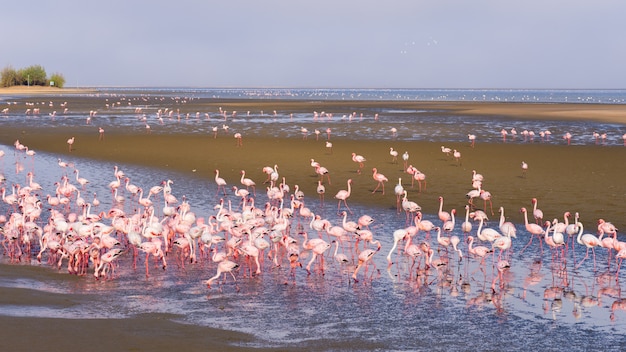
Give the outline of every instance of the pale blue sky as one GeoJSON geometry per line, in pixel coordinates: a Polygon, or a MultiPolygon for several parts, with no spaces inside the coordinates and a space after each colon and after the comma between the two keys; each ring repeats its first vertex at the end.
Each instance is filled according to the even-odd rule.
{"type": "Polygon", "coordinates": [[[538,0],[512,1],[379,0],[263,1],[158,1],[88,1],[76,0],[38,1],[22,0],[2,5],[0,67],[22,68],[32,65],[42,65],[48,74],[59,72],[65,76],[68,86],[301,87],[361,88],[626,88],[626,1],[538,0]]]}

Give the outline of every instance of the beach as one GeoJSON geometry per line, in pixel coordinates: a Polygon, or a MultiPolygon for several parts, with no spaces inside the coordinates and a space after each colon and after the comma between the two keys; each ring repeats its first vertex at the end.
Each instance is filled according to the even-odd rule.
{"type": "MultiPolygon", "coordinates": [[[[332,150],[326,146],[326,135],[304,137],[297,133],[287,138],[277,138],[261,133],[245,133],[240,147],[231,133],[220,131],[218,135],[192,133],[193,123],[188,124],[189,133],[171,133],[156,126],[148,133],[140,123],[136,128],[107,127],[103,140],[99,137],[97,119],[91,124],[78,124],[60,129],[16,125],[4,126],[0,131],[0,143],[11,147],[17,139],[33,150],[80,158],[139,165],[180,172],[190,177],[212,182],[217,169],[230,186],[243,187],[239,181],[242,169],[257,182],[257,192],[265,192],[267,185],[262,167],[275,165],[292,189],[296,185],[309,197],[317,198],[316,190],[320,177],[310,165],[311,158],[329,169],[330,181],[325,181],[325,202],[330,209],[337,207],[336,193],[347,187],[347,180],[353,180],[349,203],[389,209],[396,209],[395,186],[400,179],[410,198],[421,206],[423,213],[436,214],[440,196],[445,197],[446,208],[461,211],[468,202],[466,194],[471,188],[473,170],[485,175],[484,189],[492,193],[493,210],[479,198],[475,200],[476,207],[485,210],[492,219],[497,219],[499,206],[507,209],[507,219],[519,224],[524,222],[520,208],[532,208],[531,199],[538,198],[547,220],[562,219],[565,211],[578,212],[590,233],[599,219],[606,219],[621,229],[626,227],[626,215],[623,209],[626,193],[623,177],[626,173],[626,146],[581,145],[501,142],[497,143],[477,143],[472,147],[469,142],[445,143],[446,147],[458,150],[462,156],[460,161],[441,152],[442,143],[422,141],[406,141],[401,138],[375,139],[349,139],[331,136],[332,150]],[[417,183],[411,186],[411,176],[405,172],[402,157],[394,161],[389,153],[391,146],[401,154],[407,150],[411,155],[409,161],[427,175],[426,182],[421,192],[417,183]],[[383,195],[381,189],[373,193],[377,183],[372,176],[374,167],[388,178],[383,195]],[[366,156],[365,167],[358,173],[359,165],[351,160],[352,152],[366,156]],[[71,151],[65,141],[71,137],[76,138],[71,151]],[[521,161],[528,163],[530,169],[523,174],[521,161]]],[[[243,333],[178,324],[174,315],[142,315],[129,319],[42,319],[34,317],[0,316],[4,328],[0,334],[5,348],[16,350],[65,350],[71,348],[89,348],[97,350],[171,350],[178,346],[177,340],[183,335],[189,350],[254,350],[254,337],[243,333]],[[36,338],[25,344],[23,332],[26,328],[36,332],[36,338]],[[57,336],[76,336],[72,340],[57,336]]],[[[232,111],[262,110],[342,112],[356,110],[370,113],[382,107],[425,109],[480,116],[489,115],[512,121],[521,119],[590,120],[619,124],[626,124],[626,106],[605,104],[559,104],[519,103],[334,101],[330,102],[197,99],[186,103],[183,109],[188,112],[225,110],[232,111]]],[[[40,98],[81,108],[86,117],[92,108],[102,108],[102,97],[89,91],[71,90],[38,92],[21,90],[0,90],[0,94],[17,95],[16,101],[40,98]]],[[[86,302],[91,297],[66,295],[43,294],[33,290],[4,288],[1,295],[2,304],[63,307],[86,302]]],[[[58,274],[50,269],[18,265],[2,265],[0,278],[29,276],[44,280],[67,280],[67,275],[58,274]]],[[[312,349],[334,349],[338,347],[311,344],[312,349]]]]}

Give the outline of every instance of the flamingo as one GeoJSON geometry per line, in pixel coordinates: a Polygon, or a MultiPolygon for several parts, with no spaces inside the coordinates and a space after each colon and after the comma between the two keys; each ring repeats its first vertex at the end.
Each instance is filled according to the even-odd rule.
{"type": "Polygon", "coordinates": [[[468,243],[468,252],[473,256],[481,258],[481,264],[484,263],[484,258],[490,253],[492,253],[492,250],[487,247],[483,246],[474,246],[474,237],[469,235],[467,239],[468,243]]]}
{"type": "Polygon", "coordinates": [[[359,164],[359,168],[357,171],[358,174],[362,173],[361,172],[361,170],[364,166],[364,162],[367,160],[361,155],[359,155],[353,152],[352,155],[352,161],[359,164]]]}
{"type": "Polygon", "coordinates": [[[385,191],[384,190],[384,182],[388,182],[388,180],[386,176],[380,173],[378,173],[377,168],[374,168],[372,169],[373,173],[373,179],[378,182],[377,186],[376,187],[372,193],[375,193],[380,186],[382,185],[382,193],[384,196],[385,191]]]}
{"type": "Polygon", "coordinates": [[[441,145],[441,149],[442,153],[446,154],[446,156],[450,156],[451,152],[452,154],[452,149],[448,147],[442,146],[441,145]]]}
{"type": "Polygon", "coordinates": [[[458,150],[454,149],[453,152],[453,156],[458,166],[462,165],[461,164],[461,154],[458,150]]]}
{"type": "Polygon", "coordinates": [[[324,267],[324,254],[331,246],[332,245],[327,242],[322,240],[323,241],[316,245],[311,248],[311,251],[313,254],[310,261],[309,262],[306,267],[306,269],[309,275],[311,274],[310,269],[312,264],[319,255],[320,259],[320,265],[322,273],[323,273],[324,267]]]}
{"type": "Polygon", "coordinates": [[[402,185],[402,179],[400,178],[398,178],[398,183],[394,188],[394,193],[396,196],[396,202],[397,210],[398,214],[400,212],[401,202],[402,197],[404,193],[404,188],[402,185]]]}
{"type": "Polygon", "coordinates": [[[74,172],[76,175],[76,181],[82,186],[83,190],[89,182],[88,180],[82,177],[79,177],[79,170],[77,169],[75,169],[74,172]]]}
{"type": "Polygon", "coordinates": [[[427,232],[427,236],[433,229],[437,228],[436,227],[431,221],[422,219],[423,214],[419,210],[416,214],[415,221],[416,227],[421,231],[427,232]]]}
{"type": "Polygon", "coordinates": [[[480,189],[479,196],[484,201],[484,205],[483,210],[484,208],[486,212],[486,207],[487,201],[489,202],[490,206],[491,214],[494,215],[492,203],[492,197],[491,193],[482,189],[480,189]]]}
{"type": "Polygon", "coordinates": [[[492,242],[496,239],[503,236],[496,230],[491,228],[487,228],[483,229],[484,220],[485,219],[481,218],[479,224],[479,226],[477,232],[477,236],[481,241],[492,242]]]}
{"type": "Polygon", "coordinates": [[[406,170],[407,168],[409,157],[408,151],[405,151],[402,156],[404,169],[406,170]]]}
{"type": "Polygon", "coordinates": [[[526,162],[522,161],[521,164],[522,173],[522,177],[525,178],[528,170],[528,164],[526,162]]]}
{"type": "Polygon", "coordinates": [[[465,206],[466,212],[465,220],[462,224],[461,227],[464,233],[465,234],[470,233],[472,229],[472,224],[473,223],[469,222],[470,208],[470,206],[468,205],[465,206]]]}
{"type": "Polygon", "coordinates": [[[252,180],[248,178],[245,177],[245,170],[241,170],[241,177],[240,181],[242,185],[246,186],[246,190],[247,188],[249,191],[249,187],[252,187],[253,189],[253,193],[255,196],[256,198],[256,183],[252,180]]]}
{"type": "Polygon", "coordinates": [[[339,246],[339,242],[337,241],[333,241],[331,242],[335,244],[334,259],[338,262],[342,264],[350,262],[349,261],[346,255],[342,253],[338,253],[339,246]]]}
{"type": "Polygon", "coordinates": [[[468,134],[468,138],[470,142],[470,145],[473,149],[475,145],[476,135],[472,134],[468,134]]]}
{"type": "Polygon", "coordinates": [[[72,152],[73,148],[74,140],[75,142],[75,137],[72,137],[68,139],[67,142],[69,148],[69,152],[72,152]]]}
{"type": "Polygon", "coordinates": [[[224,196],[225,194],[226,196],[226,192],[225,188],[227,183],[226,183],[225,179],[220,177],[219,174],[219,170],[217,169],[213,172],[215,172],[215,182],[217,185],[217,193],[215,194],[219,194],[219,191],[221,187],[223,191],[224,196]]]}
{"type": "Polygon", "coordinates": [[[398,153],[393,147],[390,147],[390,151],[389,153],[392,157],[392,163],[397,163],[397,159],[398,153]]]}
{"type": "Polygon", "coordinates": [[[444,200],[443,196],[439,196],[438,201],[439,199],[439,206],[438,215],[440,220],[444,223],[447,221],[451,220],[451,215],[449,212],[443,211],[443,204],[444,200]]]}
{"type": "Polygon", "coordinates": [[[347,200],[350,196],[351,192],[351,189],[352,179],[348,179],[347,182],[347,190],[339,190],[335,196],[336,199],[338,199],[338,213],[342,201],[347,209],[352,215],[352,212],[347,204],[347,200]]]}
{"type": "Polygon", "coordinates": [[[413,180],[417,181],[418,183],[419,189],[419,193],[421,193],[423,188],[425,191],[426,187],[426,175],[418,170],[417,169],[413,175],[413,180]]]}
{"type": "Polygon", "coordinates": [[[584,261],[584,260],[588,258],[589,249],[592,249],[594,260],[594,269],[595,267],[595,247],[600,246],[601,242],[599,238],[592,234],[583,234],[583,226],[581,222],[576,223],[579,229],[577,237],[577,241],[580,245],[584,245],[586,248],[586,254],[584,258],[577,264],[575,268],[580,267],[584,261]]]}
{"type": "Polygon", "coordinates": [[[320,175],[320,180],[323,181],[325,175],[327,178],[329,186],[331,183],[330,179],[329,170],[325,167],[321,166],[318,164],[319,165],[315,168],[315,172],[319,175],[320,175]]]}
{"type": "MultiPolygon", "coordinates": [[[[525,208],[521,208],[520,213],[521,211],[524,215],[525,225],[526,229],[531,235],[530,240],[527,245],[523,248],[521,252],[522,252],[532,243],[533,237],[534,236],[543,236],[544,234],[544,230],[540,225],[531,223],[528,222],[528,218],[527,209],[525,208]]],[[[542,246],[542,242],[540,240],[540,246],[542,246]]]]}
{"type": "Polygon", "coordinates": [[[359,230],[359,227],[357,223],[353,221],[347,221],[347,213],[348,212],[344,211],[340,214],[343,216],[342,226],[347,232],[356,233],[357,230],[359,230]]]}
{"type": "Polygon", "coordinates": [[[234,282],[236,279],[233,273],[233,270],[235,270],[239,268],[239,264],[236,263],[227,259],[224,259],[218,263],[217,271],[216,275],[212,277],[204,282],[207,286],[209,288],[211,288],[211,283],[215,280],[216,280],[223,274],[230,273],[233,278],[234,282]]]}
{"type": "Polygon", "coordinates": [[[321,180],[318,180],[318,185],[316,189],[317,194],[319,195],[320,199],[321,206],[323,206],[324,202],[325,186],[323,185],[321,180]]]}
{"type": "Polygon", "coordinates": [[[405,190],[404,189],[402,203],[401,205],[406,214],[407,223],[408,223],[410,215],[415,214],[419,211],[421,210],[421,208],[416,202],[410,201],[407,198],[407,191],[405,190]]]}
{"type": "Polygon", "coordinates": [[[538,223],[541,221],[543,221],[543,211],[537,208],[537,204],[538,202],[536,198],[532,198],[533,210],[533,215],[535,219],[536,223],[538,223]]]}
{"type": "Polygon", "coordinates": [[[567,132],[566,132],[563,137],[566,141],[568,146],[570,145],[572,136],[571,133],[567,132]]]}
{"type": "Polygon", "coordinates": [[[598,222],[598,233],[604,233],[612,236],[616,235],[618,230],[612,223],[608,222],[607,222],[603,219],[599,219],[598,222]]]}
{"type": "Polygon", "coordinates": [[[500,211],[500,215],[499,228],[502,234],[515,238],[516,236],[516,229],[513,223],[508,221],[506,221],[504,213],[504,207],[500,207],[499,209],[500,211]]]}
{"type": "Polygon", "coordinates": [[[455,224],[455,219],[456,209],[452,209],[450,213],[451,219],[443,223],[442,228],[443,230],[447,232],[451,232],[454,230],[455,224]]]}
{"type": "Polygon", "coordinates": [[[393,232],[393,244],[387,256],[388,266],[388,268],[392,266],[393,264],[391,257],[393,253],[397,247],[398,242],[408,237],[408,231],[405,229],[398,229],[393,232]]]}
{"type": "MultiPolygon", "coordinates": [[[[381,249],[381,245],[378,241],[378,245],[376,250],[368,249],[361,251],[358,257],[358,263],[352,276],[352,277],[356,283],[357,281],[358,283],[357,274],[361,267],[368,264],[373,256],[375,254],[381,249]]],[[[375,269],[375,264],[376,263],[372,262],[374,266],[374,271],[375,269]]]]}

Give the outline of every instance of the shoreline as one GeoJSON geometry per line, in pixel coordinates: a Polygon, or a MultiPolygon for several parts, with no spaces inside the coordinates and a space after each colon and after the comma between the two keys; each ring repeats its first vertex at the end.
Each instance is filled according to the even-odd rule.
{"type": "Polygon", "coordinates": [[[32,97],[56,95],[77,94],[87,94],[96,92],[98,91],[90,88],[60,88],[56,87],[34,86],[13,86],[11,87],[0,87],[0,97],[7,96],[18,96],[21,98],[26,97],[32,97]]]}

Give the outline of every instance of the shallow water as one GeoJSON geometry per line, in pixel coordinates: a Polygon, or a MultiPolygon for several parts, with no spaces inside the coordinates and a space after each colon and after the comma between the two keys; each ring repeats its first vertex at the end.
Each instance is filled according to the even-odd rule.
{"type": "MultiPolygon", "coordinates": [[[[399,109],[393,105],[393,101],[466,101],[511,102],[625,104],[625,91],[569,91],[435,90],[355,90],[247,90],[175,89],[147,90],[110,89],[103,93],[89,96],[89,106],[63,106],[63,97],[40,101],[22,100],[11,105],[0,121],[0,125],[18,123],[26,126],[57,127],[83,125],[89,119],[91,124],[105,129],[122,127],[144,132],[148,124],[153,131],[164,133],[194,133],[210,135],[217,133],[252,135],[258,134],[283,138],[303,135],[300,128],[306,128],[308,137],[316,137],[316,130],[322,138],[330,128],[334,137],[358,139],[385,138],[392,136],[391,128],[397,128],[397,140],[413,141],[468,142],[467,130],[475,134],[477,142],[493,143],[503,141],[502,129],[507,132],[506,140],[510,143],[529,143],[566,144],[564,134],[571,134],[570,145],[592,144],[623,145],[624,125],[611,123],[541,119],[512,120],[498,116],[481,116],[453,114],[435,109],[428,110],[399,109]],[[226,107],[230,99],[301,99],[315,101],[354,101],[354,106],[341,111],[315,111],[314,104],[310,110],[281,110],[265,111],[257,109],[242,111],[230,111],[208,105],[204,111],[192,107],[198,100],[223,98],[226,107]],[[364,100],[389,102],[388,107],[363,109],[358,103],[364,100]],[[40,108],[39,114],[24,113],[35,108],[40,108]],[[90,117],[88,112],[92,110],[98,112],[90,117]],[[351,129],[340,128],[351,123],[351,129]],[[597,132],[599,136],[594,138],[593,132],[597,132]],[[551,134],[542,136],[547,130],[551,134]]],[[[12,104],[11,98],[4,97],[8,104],[12,104]]]]}
{"type": "MultiPolygon", "coordinates": [[[[553,258],[545,243],[541,252],[538,238],[522,252],[530,238],[523,225],[516,225],[517,233],[509,259],[510,266],[500,278],[490,255],[484,261],[468,256],[466,242],[459,244],[465,257],[459,262],[451,251],[448,265],[438,270],[410,270],[410,259],[393,252],[394,265],[388,268],[386,257],[390,252],[393,232],[406,226],[405,216],[392,209],[368,208],[354,204],[349,220],[356,221],[360,215],[367,214],[375,219],[371,229],[383,248],[373,256],[372,264],[358,273],[358,283],[351,279],[356,263],[340,264],[333,260],[333,248],[327,253],[323,276],[316,261],[311,274],[298,267],[292,276],[286,260],[279,268],[266,258],[262,265],[262,273],[253,277],[243,274],[249,265],[241,261],[236,283],[227,275],[225,283],[208,289],[203,281],[216,274],[216,265],[203,256],[195,264],[177,262],[178,249],[170,252],[166,271],[150,264],[150,277],[145,277],[144,254],[140,254],[136,270],[132,268],[132,254],[127,252],[121,257],[113,279],[97,281],[91,274],[77,278],[66,273],[65,267],[49,275],[67,276],[67,280],[42,281],[27,277],[0,281],[1,286],[27,288],[49,292],[91,295],[92,303],[64,308],[46,307],[2,306],[2,314],[20,316],[42,316],[84,319],[98,317],[126,317],[144,313],[169,313],[177,315],[180,322],[248,332],[258,337],[257,347],[285,347],[308,344],[319,349],[345,342],[343,350],[402,350],[429,349],[481,350],[584,349],[620,350],[626,339],[626,316],[620,296],[622,283],[616,280],[616,264],[613,259],[608,267],[607,250],[596,249],[596,266],[591,255],[577,270],[575,266],[585,255],[585,248],[577,244],[565,256],[565,264],[553,258]]],[[[77,158],[62,158],[74,167],[60,168],[57,155],[38,152],[34,159],[15,154],[11,146],[0,146],[5,152],[2,162],[8,190],[12,184],[27,184],[26,173],[33,170],[43,190],[38,193],[45,204],[45,194],[54,194],[56,184],[65,173],[74,181],[74,168],[91,181],[82,195],[89,202],[95,192],[102,203],[93,213],[112,208],[112,196],[107,186],[113,179],[113,164],[77,158]],[[17,160],[23,170],[14,169],[17,160]]],[[[390,123],[418,123],[420,127],[407,132],[400,129],[398,139],[466,141],[467,136],[455,134],[457,122],[468,123],[466,117],[442,116],[432,111],[379,111],[379,122],[370,115],[361,132],[351,138],[388,137],[390,123]]],[[[218,213],[214,207],[219,201],[214,182],[149,168],[117,164],[135,183],[146,190],[168,179],[174,180],[172,193],[179,199],[185,196],[197,216],[207,217],[218,213]]],[[[551,130],[556,138],[561,131],[617,131],[608,143],[619,144],[625,126],[593,123],[541,121],[514,121],[472,117],[476,130],[494,140],[500,140],[500,128],[551,130]]],[[[277,122],[293,128],[295,121],[324,128],[350,122],[347,116],[313,123],[311,111],[288,115],[243,117],[228,121],[231,128],[241,130],[273,127],[277,122]]],[[[99,113],[98,120],[143,129],[142,115],[129,110],[122,112],[99,113]]],[[[12,116],[12,123],[48,123],[55,126],[83,121],[85,115],[69,115],[54,119],[12,116]]],[[[333,203],[322,208],[316,196],[306,200],[307,205],[336,225],[341,225],[342,218],[336,214],[333,203]]],[[[188,130],[191,124],[165,119],[163,127],[175,133],[180,129],[188,130]]],[[[192,122],[198,133],[210,133],[217,120],[192,122]]],[[[444,250],[438,251],[434,231],[428,239],[438,259],[447,257],[444,250]]],[[[292,136],[300,130],[276,129],[276,137],[292,136]]],[[[458,226],[465,214],[457,214],[457,225],[451,235],[466,238],[458,226]]],[[[127,197],[122,208],[132,214],[138,207],[127,197]]],[[[299,239],[296,215],[290,235],[299,239]]],[[[310,253],[302,252],[301,261],[305,267],[311,258],[310,253]]],[[[425,214],[425,219],[440,224],[436,214],[425,214]]],[[[266,204],[267,197],[259,192],[256,204],[266,204]]],[[[229,195],[232,207],[238,208],[239,198],[229,195]]],[[[303,221],[302,226],[314,238],[316,233],[303,221]]],[[[590,136],[572,142],[594,143],[590,136]]],[[[563,143],[562,139],[554,138],[542,143],[563,143]]],[[[425,233],[420,233],[413,241],[426,240],[425,233]]],[[[3,214],[10,210],[4,202],[0,208],[3,214]]],[[[497,229],[497,221],[491,221],[486,226],[497,229]]],[[[354,261],[354,251],[345,252],[354,261]]],[[[31,265],[39,265],[31,256],[31,265]]],[[[473,223],[474,233],[479,223],[473,223]]]]}

